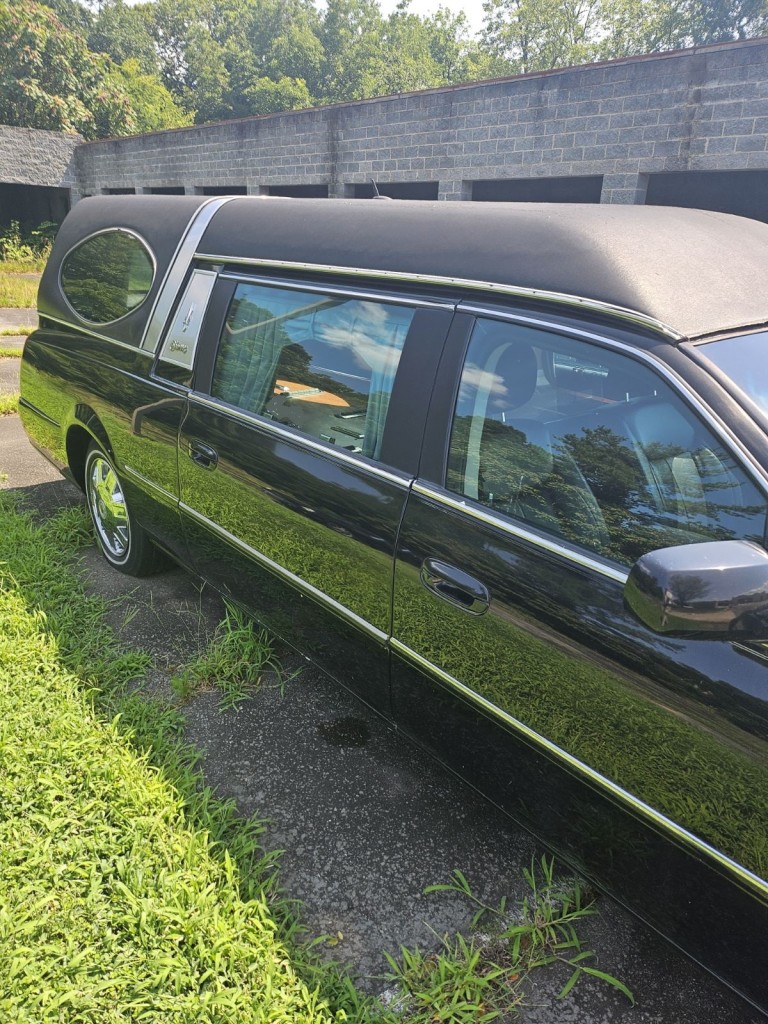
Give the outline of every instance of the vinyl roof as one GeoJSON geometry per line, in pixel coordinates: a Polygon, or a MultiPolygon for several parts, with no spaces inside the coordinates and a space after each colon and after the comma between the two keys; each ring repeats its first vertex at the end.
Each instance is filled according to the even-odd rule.
{"type": "Polygon", "coordinates": [[[684,337],[694,337],[768,323],[768,225],[745,218],[706,211],[651,206],[293,199],[244,197],[231,200],[215,214],[198,251],[233,258],[280,261],[489,282],[580,297],[640,312],[665,324],[684,337]]]}
{"type": "MultiPolygon", "coordinates": [[[[635,311],[662,323],[678,335],[692,338],[768,324],[768,225],[753,220],[706,211],[651,206],[304,199],[245,197],[209,200],[203,197],[141,196],[96,197],[77,204],[62,225],[40,287],[39,312],[68,321],[73,316],[59,290],[58,271],[65,252],[90,234],[116,226],[131,229],[146,239],[157,260],[157,275],[148,301],[107,332],[131,345],[139,342],[151,304],[182,236],[202,206],[211,203],[212,218],[197,248],[200,253],[238,260],[281,262],[452,280],[452,294],[461,293],[463,279],[574,297],[635,311]]],[[[466,297],[477,297],[477,292],[467,287],[466,297]]]]}

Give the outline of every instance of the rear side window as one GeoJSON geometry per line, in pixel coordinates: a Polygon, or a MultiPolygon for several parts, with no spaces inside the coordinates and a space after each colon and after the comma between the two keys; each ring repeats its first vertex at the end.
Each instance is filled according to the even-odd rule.
{"type": "Polygon", "coordinates": [[[378,459],[387,410],[402,349],[415,311],[396,304],[244,283],[236,288],[223,331],[213,377],[212,394],[228,403],[347,450],[378,459]]]}
{"type": "Polygon", "coordinates": [[[152,286],[155,273],[155,261],[147,245],[138,235],[123,229],[113,229],[91,236],[71,250],[63,260],[60,277],[62,293],[70,306],[80,318],[90,323],[103,325],[117,321],[132,312],[144,302],[152,286]]]}
{"type": "Polygon", "coordinates": [[[449,488],[535,528],[629,566],[647,550],[711,540],[740,539],[762,542],[766,516],[765,500],[726,449],[673,389],[648,366],[627,356],[582,341],[511,324],[480,320],[470,342],[453,423],[447,481],[449,488]]]}

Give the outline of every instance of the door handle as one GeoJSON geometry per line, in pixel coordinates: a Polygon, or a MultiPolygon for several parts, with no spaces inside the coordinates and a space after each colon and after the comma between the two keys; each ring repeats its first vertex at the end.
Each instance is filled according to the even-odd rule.
{"type": "Polygon", "coordinates": [[[188,445],[188,453],[193,462],[202,468],[211,470],[215,468],[218,462],[218,454],[214,448],[198,440],[191,440],[188,445]]]}
{"type": "Polygon", "coordinates": [[[473,615],[483,615],[490,607],[490,594],[485,585],[462,570],[438,559],[428,558],[422,563],[420,574],[422,584],[436,596],[473,615]]]}

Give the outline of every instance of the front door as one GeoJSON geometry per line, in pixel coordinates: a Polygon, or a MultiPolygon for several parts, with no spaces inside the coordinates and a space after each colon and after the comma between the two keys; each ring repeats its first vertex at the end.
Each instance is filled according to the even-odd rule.
{"type": "Polygon", "coordinates": [[[597,342],[488,316],[472,329],[454,408],[442,430],[451,443],[443,466],[415,482],[399,538],[393,625],[393,702],[396,719],[486,793],[687,948],[697,950],[703,962],[727,963],[742,990],[757,992],[768,975],[755,979],[744,949],[763,947],[768,913],[768,664],[763,656],[726,642],[662,638],[641,625],[623,606],[623,585],[630,566],[646,550],[731,537],[764,541],[766,498],[681,393],[647,362],[597,342]],[[754,896],[764,909],[756,925],[754,896]]]}

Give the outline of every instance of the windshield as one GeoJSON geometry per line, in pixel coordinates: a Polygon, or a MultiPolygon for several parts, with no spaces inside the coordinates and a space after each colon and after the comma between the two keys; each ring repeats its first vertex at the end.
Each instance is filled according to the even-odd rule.
{"type": "Polygon", "coordinates": [[[699,351],[721,370],[768,416],[768,330],[756,333],[709,342],[699,346],[699,351]]]}

